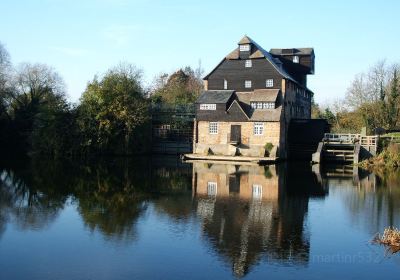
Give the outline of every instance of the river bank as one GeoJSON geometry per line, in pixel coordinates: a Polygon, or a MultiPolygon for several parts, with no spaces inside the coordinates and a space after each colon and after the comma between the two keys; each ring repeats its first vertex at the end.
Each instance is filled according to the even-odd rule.
{"type": "Polygon", "coordinates": [[[375,156],[363,161],[359,163],[359,167],[370,170],[379,169],[395,169],[400,167],[400,144],[396,143],[389,143],[380,153],[375,156]]]}

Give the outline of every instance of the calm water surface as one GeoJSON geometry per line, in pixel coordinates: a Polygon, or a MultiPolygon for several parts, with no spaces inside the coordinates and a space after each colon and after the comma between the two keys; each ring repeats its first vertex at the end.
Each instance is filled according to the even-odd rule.
{"type": "Polygon", "coordinates": [[[175,158],[139,158],[132,160],[110,160],[94,165],[52,162],[41,159],[0,164],[0,279],[233,279],[397,279],[400,268],[400,255],[390,253],[386,248],[370,244],[371,238],[387,226],[400,226],[400,174],[396,173],[378,176],[347,168],[332,167],[326,168],[312,167],[307,164],[287,164],[265,167],[246,165],[239,166],[203,163],[184,164],[175,158]]]}

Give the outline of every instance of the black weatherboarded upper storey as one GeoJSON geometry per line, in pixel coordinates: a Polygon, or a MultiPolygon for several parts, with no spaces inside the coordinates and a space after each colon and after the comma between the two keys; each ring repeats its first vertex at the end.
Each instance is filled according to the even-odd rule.
{"type": "Polygon", "coordinates": [[[239,42],[238,47],[226,56],[208,75],[203,78],[208,82],[208,90],[216,90],[224,88],[224,84],[227,84],[227,89],[239,91],[250,91],[257,89],[266,88],[266,79],[273,79],[274,83],[273,88],[281,89],[282,79],[288,80],[307,90],[306,85],[306,75],[312,73],[314,68],[310,68],[313,63],[314,52],[312,48],[306,48],[288,49],[291,50],[296,50],[296,54],[301,56],[301,60],[302,64],[292,66],[293,62],[288,61],[289,57],[285,57],[281,54],[284,49],[274,49],[274,54],[266,51],[248,36],[244,36],[239,42]],[[240,45],[248,44],[250,47],[250,51],[240,51],[240,45]],[[245,60],[252,60],[252,67],[245,67],[245,60]],[[245,80],[250,80],[252,84],[250,88],[245,87],[245,80]]]}

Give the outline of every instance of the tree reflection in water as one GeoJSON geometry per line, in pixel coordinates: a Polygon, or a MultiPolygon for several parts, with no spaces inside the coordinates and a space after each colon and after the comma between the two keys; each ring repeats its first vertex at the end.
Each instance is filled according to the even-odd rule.
{"type": "MultiPolygon", "coordinates": [[[[32,161],[15,162],[11,167],[9,163],[0,165],[0,234],[5,230],[10,218],[22,230],[34,229],[40,231],[55,220],[68,201],[76,206],[84,224],[91,232],[99,231],[105,239],[120,242],[128,242],[136,239],[136,221],[146,209],[150,199],[154,199],[176,192],[183,188],[191,190],[191,169],[189,165],[177,164],[177,158],[166,164],[165,159],[159,161],[149,158],[133,158],[106,159],[93,164],[81,164],[64,161],[51,161],[41,158],[33,158],[32,161]]],[[[164,209],[173,215],[173,211],[183,211],[174,202],[164,209]]]]}
{"type": "Polygon", "coordinates": [[[68,193],[63,189],[66,185],[58,184],[54,180],[59,177],[58,170],[56,165],[47,165],[43,162],[34,162],[31,168],[27,168],[23,165],[18,165],[11,168],[0,168],[1,180],[1,191],[0,210],[3,214],[0,216],[13,220],[16,226],[21,230],[39,230],[44,228],[56,219],[60,211],[63,207],[68,197],[68,193]]]}
{"type": "Polygon", "coordinates": [[[341,196],[345,206],[351,218],[352,223],[366,229],[372,236],[378,232],[382,232],[385,227],[397,227],[400,223],[400,170],[386,170],[385,172],[371,173],[355,168],[356,169],[340,166],[326,166],[315,172],[319,174],[321,182],[328,188],[336,191],[337,195],[341,196]]]}
{"type": "Polygon", "coordinates": [[[373,234],[388,225],[395,225],[399,223],[400,204],[399,173],[376,176],[366,173],[354,173],[353,169],[341,172],[329,170],[312,170],[308,164],[285,164],[268,166],[216,164],[196,162],[191,165],[182,163],[176,158],[155,158],[107,159],[91,164],[81,164],[69,162],[56,162],[35,158],[19,164],[0,164],[0,239],[11,223],[17,225],[18,230],[44,230],[55,221],[64,208],[72,206],[76,208],[87,231],[99,233],[106,241],[130,243],[138,239],[138,219],[146,213],[153,214],[152,219],[165,218],[176,234],[182,234],[200,226],[202,243],[229,266],[236,277],[244,277],[259,261],[280,265],[307,266],[310,259],[310,236],[307,229],[307,216],[310,198],[323,199],[329,192],[343,189],[340,195],[355,222],[369,228],[373,234]]]}

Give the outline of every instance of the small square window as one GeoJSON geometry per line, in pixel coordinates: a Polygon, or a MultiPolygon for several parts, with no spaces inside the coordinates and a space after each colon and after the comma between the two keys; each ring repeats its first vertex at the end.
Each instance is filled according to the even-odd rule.
{"type": "Polygon", "coordinates": [[[267,79],[266,82],[266,87],[273,87],[273,79],[267,79]]]}
{"type": "Polygon", "coordinates": [[[293,63],[299,63],[299,56],[294,56],[293,59],[293,63]]]}
{"type": "Polygon", "coordinates": [[[245,80],[245,88],[251,88],[252,86],[252,81],[250,80],[245,80]]]}
{"type": "Polygon", "coordinates": [[[252,67],[252,60],[246,60],[245,63],[245,67],[247,68],[252,67]]]}
{"type": "Polygon", "coordinates": [[[262,109],[263,107],[263,103],[261,102],[257,102],[257,109],[262,109]]]}
{"type": "Polygon", "coordinates": [[[251,102],[251,107],[254,109],[258,108],[257,107],[257,103],[255,102],[251,102]]]}
{"type": "Polygon", "coordinates": [[[209,134],[218,134],[218,123],[216,122],[210,122],[209,125],[209,134]]]}
{"type": "Polygon", "coordinates": [[[263,135],[264,125],[264,123],[263,123],[258,122],[254,123],[254,135],[263,135]]]}
{"type": "Polygon", "coordinates": [[[248,44],[242,44],[244,45],[240,45],[239,50],[242,51],[250,51],[250,45],[248,44]]]}

